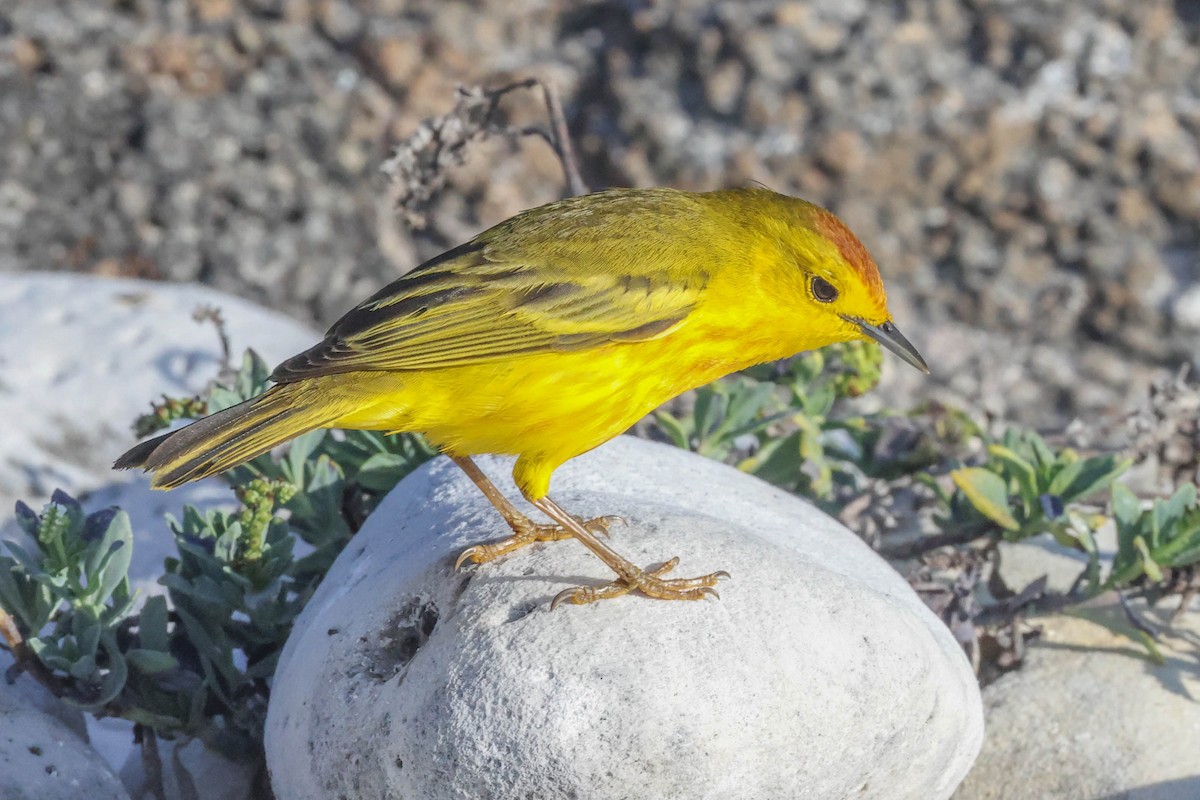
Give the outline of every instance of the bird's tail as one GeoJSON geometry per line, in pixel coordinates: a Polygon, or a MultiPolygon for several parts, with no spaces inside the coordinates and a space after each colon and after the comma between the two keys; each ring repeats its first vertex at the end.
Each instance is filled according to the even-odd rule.
{"type": "Polygon", "coordinates": [[[140,467],[153,473],[152,486],[163,489],[174,488],[188,482],[221,473],[257,456],[298,435],[334,422],[345,410],[334,403],[305,401],[314,396],[311,388],[299,382],[276,385],[263,394],[194,422],[181,429],[138,444],[120,457],[113,465],[118,469],[140,467]]]}

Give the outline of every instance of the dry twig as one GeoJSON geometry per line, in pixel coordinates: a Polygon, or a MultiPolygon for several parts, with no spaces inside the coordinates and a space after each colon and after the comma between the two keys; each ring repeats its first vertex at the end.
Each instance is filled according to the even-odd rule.
{"type": "Polygon", "coordinates": [[[392,156],[380,167],[391,183],[390,202],[414,228],[423,228],[427,222],[422,210],[447,183],[449,168],[465,163],[470,143],[494,136],[514,139],[529,135],[541,138],[553,148],[561,163],[570,194],[580,194],[586,191],[576,162],[559,96],[552,85],[538,78],[531,78],[494,89],[458,86],[455,106],[448,114],[424,121],[408,139],[396,147],[392,156]],[[501,120],[500,103],[511,92],[540,87],[547,107],[550,124],[549,130],[538,127],[512,128],[501,120]]]}
{"type": "Polygon", "coordinates": [[[218,336],[222,353],[219,380],[231,374],[236,374],[236,369],[233,365],[231,343],[226,322],[219,307],[210,305],[200,305],[192,312],[192,319],[199,323],[210,322],[214,325],[218,336]]]}

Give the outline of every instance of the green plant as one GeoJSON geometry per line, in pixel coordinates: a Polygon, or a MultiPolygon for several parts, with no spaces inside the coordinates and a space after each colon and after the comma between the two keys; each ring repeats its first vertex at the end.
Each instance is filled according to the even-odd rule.
{"type": "MultiPolygon", "coordinates": [[[[178,553],[166,561],[160,582],[168,592],[136,606],[127,575],[134,542],[128,515],[116,508],[85,514],[77,501],[58,491],[39,515],[20,503],[16,514],[32,545],[6,542],[10,556],[0,556],[0,604],[15,623],[1,626],[20,663],[61,696],[98,714],[126,718],[157,735],[195,737],[234,758],[259,755],[271,674],[294,621],[332,562],[382,496],[399,480],[435,454],[419,437],[357,432],[316,431],[296,439],[280,460],[265,455],[225,475],[239,504],[235,508],[202,510],[186,505],[181,519],[166,519],[178,553]]],[[[215,385],[205,398],[167,398],[134,424],[141,434],[150,433],[175,421],[232,405],[263,390],[269,373],[264,362],[251,350],[227,385],[215,385]]]]}
{"type": "Polygon", "coordinates": [[[103,707],[113,702],[123,690],[131,663],[135,670],[150,669],[161,660],[137,647],[125,652],[118,641],[118,626],[127,618],[133,605],[127,573],[132,552],[132,533],[127,513],[109,508],[86,516],[77,501],[58,491],[40,516],[23,503],[16,504],[17,521],[35,546],[29,550],[14,541],[4,543],[10,555],[0,556],[0,604],[28,632],[27,647],[49,671],[61,675],[70,685],[72,699],[90,706],[103,707]]]}
{"type": "MultiPolygon", "coordinates": [[[[1069,448],[1055,448],[1036,432],[1010,428],[995,438],[960,411],[930,404],[902,413],[892,410],[863,415],[854,409],[854,398],[875,384],[879,375],[878,350],[871,344],[858,343],[831,347],[795,358],[783,367],[762,366],[696,391],[691,414],[657,414],[658,430],[669,442],[724,461],[807,497],[834,514],[882,483],[885,495],[901,491],[916,495],[916,517],[939,532],[893,554],[917,557],[937,546],[987,542],[983,552],[989,558],[999,541],[1016,542],[1044,533],[1087,556],[1074,593],[1048,602],[1049,607],[1066,607],[1108,590],[1138,590],[1150,597],[1195,592],[1194,565],[1200,562],[1200,520],[1194,484],[1183,484],[1169,500],[1155,500],[1148,509],[1118,479],[1130,468],[1131,459],[1112,453],[1081,454],[1069,448]],[[1107,571],[1095,536],[1107,523],[1117,526],[1117,550],[1107,571]],[[1101,505],[1106,492],[1111,492],[1111,512],[1101,505]]],[[[1132,638],[1146,643],[1144,631],[1132,638]]]]}
{"type": "Polygon", "coordinates": [[[1143,508],[1136,496],[1127,488],[1119,484],[1113,487],[1111,506],[1117,530],[1118,550],[1107,578],[1104,582],[1104,588],[1120,587],[1143,581],[1162,583],[1167,581],[1166,572],[1190,567],[1200,562],[1200,508],[1197,504],[1197,488],[1195,484],[1184,484],[1168,499],[1156,499],[1149,508],[1143,508]]]}
{"type": "Polygon", "coordinates": [[[841,495],[862,486],[866,478],[894,477],[934,462],[939,455],[933,438],[914,429],[912,440],[901,452],[893,450],[887,437],[906,416],[890,412],[871,415],[853,414],[848,402],[870,390],[878,382],[882,355],[878,346],[868,342],[852,342],[797,356],[782,366],[764,364],[697,390],[692,413],[678,416],[661,410],[656,415],[657,428],[667,441],[710,457],[730,461],[742,469],[809,498],[831,510],[841,495]]]}

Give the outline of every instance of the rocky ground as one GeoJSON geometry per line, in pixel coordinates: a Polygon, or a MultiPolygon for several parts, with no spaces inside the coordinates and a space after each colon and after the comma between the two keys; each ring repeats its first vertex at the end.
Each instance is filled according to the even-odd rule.
{"type": "MultiPolygon", "coordinates": [[[[681,0],[675,3],[402,0],[14,0],[0,15],[0,269],[63,270],[201,281],[322,324],[411,264],[524,207],[551,199],[563,190],[558,162],[542,143],[493,141],[477,147],[430,210],[428,230],[412,231],[390,210],[378,165],[422,119],[450,109],[455,85],[538,75],[557,82],[590,186],[658,184],[707,189],[756,179],[836,208],[869,245],[891,281],[896,313],[936,366],[934,388],[998,415],[1044,426],[1129,408],[1154,370],[1195,360],[1200,329],[1200,99],[1200,5],[1190,0],[1023,2],[936,0],[761,2],[681,0]]],[[[539,119],[538,97],[512,97],[506,108],[518,124],[539,119]]],[[[895,382],[896,399],[914,397],[916,382],[895,382]]]]}

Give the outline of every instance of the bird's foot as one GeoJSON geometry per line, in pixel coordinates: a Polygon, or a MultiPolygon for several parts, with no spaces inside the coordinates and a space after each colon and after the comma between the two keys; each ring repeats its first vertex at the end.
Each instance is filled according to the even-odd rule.
{"type": "MultiPolygon", "coordinates": [[[[525,524],[518,523],[514,528],[514,535],[495,542],[478,544],[465,549],[458,557],[455,563],[455,569],[459,569],[465,562],[482,563],[489,562],[520,548],[536,542],[555,541],[572,538],[573,534],[562,526],[557,524],[536,524],[526,519],[525,524]]],[[[608,515],[587,520],[576,518],[579,523],[592,534],[607,536],[609,527],[618,522],[625,523],[625,519],[619,516],[608,515]]]]}
{"type": "Polygon", "coordinates": [[[730,578],[728,572],[720,571],[695,578],[679,579],[665,579],[661,577],[674,569],[680,561],[675,557],[653,570],[642,570],[630,565],[623,576],[612,582],[595,587],[576,587],[565,590],[556,595],[551,604],[551,610],[563,602],[581,605],[617,597],[636,591],[652,598],[670,600],[700,600],[709,597],[720,599],[714,588],[720,580],[730,578]]]}

